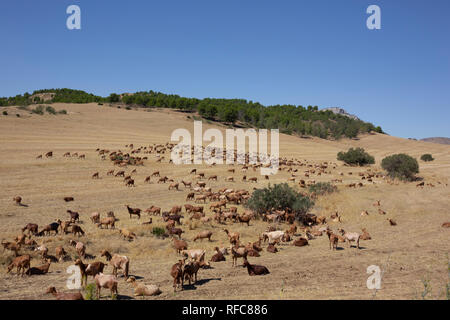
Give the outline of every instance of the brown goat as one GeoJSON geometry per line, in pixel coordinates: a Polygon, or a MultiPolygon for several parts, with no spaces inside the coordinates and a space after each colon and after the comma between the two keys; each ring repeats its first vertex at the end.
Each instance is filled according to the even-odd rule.
{"type": "Polygon", "coordinates": [[[189,284],[190,286],[192,281],[193,283],[194,281],[194,285],[197,281],[197,275],[198,271],[200,268],[200,262],[198,261],[191,261],[185,264],[184,263],[183,272],[182,286],[184,282],[184,280],[188,280],[189,284]],[[194,279],[194,275],[195,277],[195,282],[194,279]]]}
{"type": "Polygon", "coordinates": [[[130,259],[126,256],[115,254],[111,256],[111,254],[106,250],[101,251],[101,256],[105,256],[107,261],[109,261],[110,264],[113,268],[113,273],[116,277],[117,275],[117,270],[119,269],[123,270],[123,277],[128,278],[130,262],[130,259]]]}
{"type": "Polygon", "coordinates": [[[254,265],[250,264],[248,260],[245,257],[244,262],[244,267],[247,267],[248,274],[251,276],[259,275],[263,275],[270,274],[269,269],[268,271],[267,267],[259,265],[254,265]]]}
{"type": "Polygon", "coordinates": [[[13,198],[13,202],[14,201],[16,205],[21,205],[22,198],[20,196],[16,196],[13,198]]]}
{"type": "Polygon", "coordinates": [[[19,272],[22,271],[22,273],[21,275],[23,276],[27,270],[25,270],[30,268],[30,264],[31,256],[27,254],[25,255],[20,256],[16,257],[8,266],[7,271],[8,274],[14,267],[16,267],[17,273],[18,276],[19,274],[19,272]]]}
{"type": "Polygon", "coordinates": [[[183,274],[184,260],[178,260],[180,261],[172,266],[170,274],[174,278],[173,282],[174,292],[176,292],[176,288],[179,286],[183,291],[183,285],[182,287],[183,279],[183,274]]]}
{"type": "Polygon", "coordinates": [[[298,246],[300,247],[308,245],[308,240],[304,238],[300,237],[295,240],[294,240],[293,244],[294,246],[298,246]]]}
{"type": "Polygon", "coordinates": [[[334,250],[337,249],[337,245],[339,240],[338,236],[331,231],[332,230],[327,230],[327,234],[329,238],[330,245],[330,249],[334,250]]]}
{"type": "Polygon", "coordinates": [[[212,256],[210,261],[213,262],[215,262],[226,261],[226,260],[223,254],[219,249],[218,247],[215,247],[215,254],[212,256]]]}
{"type": "Polygon", "coordinates": [[[130,220],[132,217],[132,215],[137,215],[140,220],[140,217],[141,209],[137,208],[132,208],[127,205],[125,205],[127,209],[130,216],[130,220]]]}
{"type": "Polygon", "coordinates": [[[47,294],[51,294],[58,300],[85,300],[80,292],[74,293],[67,293],[57,292],[55,287],[49,287],[46,291],[47,294]]]}
{"type": "Polygon", "coordinates": [[[195,236],[193,240],[194,242],[198,239],[202,240],[206,238],[210,241],[211,241],[211,237],[213,233],[212,231],[206,230],[208,231],[203,231],[199,233],[195,236]]]}
{"type": "Polygon", "coordinates": [[[178,255],[183,250],[187,250],[188,246],[186,241],[182,240],[178,240],[174,237],[172,238],[174,247],[178,255]]]}
{"type": "Polygon", "coordinates": [[[51,263],[51,261],[49,258],[46,263],[43,265],[36,267],[32,267],[27,270],[26,274],[30,276],[33,275],[40,275],[47,274],[51,263]]]}

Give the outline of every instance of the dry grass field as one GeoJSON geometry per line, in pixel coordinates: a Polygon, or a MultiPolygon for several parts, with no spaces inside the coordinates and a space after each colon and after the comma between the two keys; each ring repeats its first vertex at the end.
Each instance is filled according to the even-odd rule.
{"type": "MultiPolygon", "coordinates": [[[[420,177],[436,187],[417,188],[415,183],[398,182],[391,184],[380,178],[359,188],[347,188],[345,184],[361,181],[357,173],[367,169],[347,167],[341,163],[328,174],[308,178],[318,181],[344,180],[338,185],[338,192],[318,199],[312,213],[327,216],[336,211],[342,213],[342,222],[328,222],[331,228],[359,232],[366,227],[373,239],[361,242],[361,250],[340,243],[340,250],[330,251],[327,235],[311,240],[307,247],[297,247],[287,244],[280,244],[278,253],[273,254],[263,250],[261,257],[248,259],[252,263],[267,266],[271,273],[261,277],[250,277],[243,267],[232,267],[231,255],[225,262],[211,263],[212,268],[199,270],[198,283],[174,294],[169,268],[179,260],[170,239],[158,239],[151,234],[152,227],[166,225],[160,217],[153,217],[152,225],[142,225],[148,218],[146,213],[139,219],[130,219],[125,204],[145,210],[153,204],[167,211],[174,205],[184,205],[188,191],[182,184],[179,191],[168,191],[168,184],[144,183],[144,179],[156,170],[176,181],[194,181],[194,176],[188,173],[195,167],[209,175],[218,174],[219,180],[206,183],[215,191],[222,187],[251,189],[287,181],[291,174],[284,170],[264,181],[258,171],[249,170],[245,175],[258,177],[258,183],[241,182],[241,166],[236,165],[235,182],[225,182],[229,165],[211,167],[206,165],[174,165],[168,163],[169,153],[161,163],[157,163],[153,152],[143,166],[123,168],[128,173],[136,167],[135,188],[125,187],[122,178],[107,176],[107,170],[118,169],[108,160],[102,160],[95,149],[130,151],[124,146],[132,142],[135,147],[169,142],[172,131],[177,128],[193,129],[193,121],[183,113],[166,110],[128,110],[90,104],[52,104],[56,110],[67,109],[68,115],[37,115],[15,107],[7,107],[9,116],[0,116],[0,238],[11,241],[29,221],[43,226],[59,219],[68,220],[67,208],[79,212],[81,216],[81,226],[87,234],[79,239],[87,245],[87,252],[97,256],[95,260],[106,261],[98,255],[103,248],[130,257],[130,273],[139,281],[160,286],[162,294],[150,299],[420,299],[424,290],[424,282],[428,281],[431,289],[425,298],[446,299],[446,286],[449,282],[450,229],[441,227],[442,223],[450,220],[450,146],[397,138],[379,134],[363,136],[358,140],[327,141],[316,138],[306,139],[280,134],[280,156],[305,160],[312,164],[325,161],[336,162],[336,153],[352,146],[360,146],[376,157],[376,163],[371,170],[378,170],[382,158],[389,154],[405,152],[419,159],[422,154],[431,153],[436,161],[420,162],[420,177]],[[136,233],[138,238],[131,242],[121,239],[117,230],[98,229],[88,218],[96,210],[104,216],[111,209],[119,219],[116,228],[128,228],[136,233]],[[381,290],[375,292],[366,288],[367,268],[371,265],[379,265],[383,272],[381,290]],[[87,159],[63,158],[65,152],[85,154],[87,159]],[[387,215],[379,215],[372,203],[379,199],[387,215]],[[12,198],[19,194],[26,206],[16,206],[12,198]],[[54,158],[35,159],[51,150],[54,158]],[[75,201],[66,203],[62,200],[66,196],[73,196],[75,201]],[[390,226],[387,217],[395,219],[397,226],[390,226]],[[100,172],[100,179],[90,179],[94,172],[100,172]],[[369,210],[369,216],[360,216],[362,210],[369,210]]],[[[18,277],[14,273],[6,274],[6,267],[15,255],[10,250],[0,251],[0,299],[54,299],[44,291],[48,286],[55,286],[58,291],[66,291],[67,269],[73,262],[53,263],[47,275],[18,277]]],[[[190,223],[184,210],[183,239],[188,241],[189,247],[206,249],[206,259],[210,259],[214,246],[229,246],[223,227],[240,232],[242,242],[256,241],[260,233],[266,230],[268,224],[260,220],[251,221],[250,227],[231,222],[227,225],[190,223]],[[201,230],[213,230],[212,242],[192,242],[193,237],[201,230]]],[[[60,235],[35,238],[39,245],[44,242],[53,256],[56,245],[63,245],[73,259],[77,253],[67,242],[75,236],[60,235]]],[[[119,299],[133,298],[133,287],[119,277],[119,299]]],[[[32,251],[31,266],[41,265],[40,257],[32,251]]],[[[226,127],[204,123],[204,129],[218,126],[222,131],[226,127]]],[[[109,298],[109,290],[102,289],[102,298],[109,298]]],[[[299,167],[298,177],[302,177],[305,167],[299,167]]],[[[288,224],[281,224],[282,230],[288,229],[288,224]]],[[[207,215],[212,215],[206,202],[207,215]]],[[[106,273],[112,272],[108,265],[106,273]]]]}

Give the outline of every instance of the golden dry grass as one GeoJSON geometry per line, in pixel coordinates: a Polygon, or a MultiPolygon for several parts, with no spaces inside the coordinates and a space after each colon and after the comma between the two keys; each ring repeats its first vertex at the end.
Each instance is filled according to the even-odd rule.
{"type": "MultiPolygon", "coordinates": [[[[110,160],[102,161],[94,149],[126,150],[125,145],[131,143],[137,146],[168,142],[174,128],[192,129],[194,123],[183,114],[167,110],[127,110],[89,104],[84,105],[54,104],[56,110],[67,109],[68,115],[34,115],[14,107],[7,107],[9,115],[0,117],[0,184],[1,192],[0,230],[1,238],[10,240],[20,233],[20,228],[29,222],[45,225],[59,218],[68,219],[67,208],[81,213],[82,227],[87,233],[80,240],[87,244],[87,252],[96,255],[104,248],[129,256],[131,260],[131,274],[142,277],[144,282],[160,285],[163,294],[149,299],[371,299],[375,293],[366,287],[368,265],[379,265],[383,270],[382,289],[375,294],[377,299],[418,299],[423,289],[422,279],[430,279],[432,291],[428,297],[443,299],[448,278],[449,230],[441,227],[442,223],[450,220],[450,190],[448,186],[450,169],[450,146],[402,139],[383,135],[367,135],[358,140],[327,141],[315,138],[305,139],[280,134],[280,153],[282,157],[304,159],[311,163],[325,161],[336,162],[336,153],[351,146],[361,146],[376,157],[375,171],[384,156],[394,153],[405,152],[417,158],[424,153],[431,153],[436,160],[428,163],[420,162],[420,176],[437,187],[416,188],[414,183],[398,183],[392,186],[378,178],[375,184],[356,189],[349,189],[343,185],[360,180],[356,173],[365,169],[338,166],[330,175],[312,176],[315,181],[329,181],[334,178],[344,179],[337,193],[319,199],[311,212],[327,216],[337,210],[343,215],[342,223],[329,222],[331,228],[358,232],[365,226],[374,240],[360,242],[363,249],[348,248],[346,243],[338,252],[329,250],[327,237],[318,237],[306,247],[280,246],[280,252],[272,255],[264,250],[260,258],[249,258],[250,262],[267,266],[272,274],[262,277],[249,277],[245,269],[231,266],[231,257],[227,256],[227,262],[214,263],[212,269],[199,270],[199,284],[182,292],[173,293],[170,268],[178,259],[170,240],[158,240],[149,233],[154,226],[165,226],[160,218],[153,218],[153,225],[140,225],[147,220],[145,213],[141,220],[129,218],[125,204],[143,209],[155,205],[167,210],[175,204],[184,204],[187,192],[182,185],[179,191],[167,191],[168,184],[144,183],[144,178],[156,170],[178,181],[192,181],[191,169],[195,167],[209,175],[217,174],[220,180],[207,183],[215,190],[222,187],[243,188],[250,190],[255,186],[265,186],[269,182],[259,179],[258,185],[242,182],[240,166],[236,166],[235,182],[224,182],[229,166],[184,165],[176,166],[165,163],[157,163],[153,153],[143,167],[137,167],[136,188],[125,188],[121,178],[107,177],[106,172],[114,168],[110,160]],[[120,239],[118,231],[100,230],[89,221],[90,212],[99,211],[103,216],[112,209],[118,217],[117,228],[127,227],[139,237],[133,243],[120,239]],[[66,151],[86,154],[86,160],[62,158],[66,151]],[[378,198],[387,216],[380,216],[371,204],[378,198]],[[52,159],[37,160],[36,156],[51,150],[55,153],[52,159]],[[15,206],[11,198],[21,195],[26,207],[15,206]],[[391,227],[385,217],[396,219],[398,226],[391,227]],[[72,195],[76,201],[67,203],[61,199],[72,195]],[[99,181],[90,178],[97,170],[100,174],[99,181]],[[361,210],[369,210],[370,216],[360,217],[361,210]]],[[[21,278],[5,274],[7,262],[14,256],[6,251],[0,254],[0,299],[52,299],[44,293],[46,287],[53,286],[65,291],[66,269],[72,262],[52,264],[48,275],[21,278]]],[[[227,244],[227,237],[218,224],[206,225],[196,222],[192,231],[186,222],[182,227],[190,248],[205,248],[209,260],[214,246],[227,244]],[[213,241],[191,242],[199,230],[213,230],[213,241]]],[[[266,229],[267,223],[252,221],[250,227],[235,224],[226,226],[229,230],[240,232],[244,243],[257,240],[258,234],[266,229]]],[[[37,238],[38,243],[44,241],[53,255],[56,245],[63,245],[74,258],[76,252],[67,245],[70,235],[37,238]]],[[[120,297],[132,296],[132,287],[120,278],[119,291],[120,297]]],[[[270,178],[270,183],[286,182],[290,174],[285,171],[270,178]]],[[[40,264],[37,255],[33,254],[32,266],[40,264]]],[[[258,172],[250,171],[245,175],[260,177],[258,172]]],[[[204,130],[215,126],[204,123],[204,130]]]]}

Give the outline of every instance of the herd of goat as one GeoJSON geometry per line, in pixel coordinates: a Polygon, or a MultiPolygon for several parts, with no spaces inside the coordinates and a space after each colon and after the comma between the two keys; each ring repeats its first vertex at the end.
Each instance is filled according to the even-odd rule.
{"type": "MultiPolygon", "coordinates": [[[[334,231],[329,227],[328,221],[339,223],[342,216],[336,211],[328,217],[311,214],[304,214],[297,225],[298,217],[288,208],[274,208],[260,217],[269,224],[267,230],[259,235],[255,241],[245,244],[241,242],[240,233],[227,230],[235,223],[246,224],[249,228],[252,220],[261,218],[249,209],[239,213],[238,205],[243,205],[251,196],[250,191],[244,189],[224,188],[213,192],[212,188],[207,186],[208,181],[218,181],[218,175],[207,176],[193,168],[189,173],[195,177],[192,181],[176,181],[155,171],[144,179],[143,183],[150,183],[153,178],[159,184],[169,183],[168,190],[179,190],[181,183],[187,192],[186,202],[194,201],[183,205],[176,205],[165,211],[154,205],[144,210],[124,204],[130,219],[140,219],[143,212],[151,218],[142,224],[152,224],[152,218],[162,219],[165,223],[165,232],[162,237],[171,237],[173,246],[179,258],[169,271],[173,279],[173,288],[183,290],[184,282],[196,284],[198,271],[203,268],[210,268],[212,263],[226,261],[226,255],[231,257],[233,266],[237,266],[237,260],[241,259],[250,276],[271,274],[267,267],[250,263],[247,257],[259,257],[265,243],[267,243],[266,251],[270,253],[278,252],[277,246],[283,243],[299,247],[307,246],[309,241],[326,234],[328,237],[330,250],[337,250],[339,242],[360,248],[360,240],[370,240],[371,236],[364,227],[361,232],[349,232],[341,228],[334,231]],[[210,242],[215,233],[209,230],[200,231],[192,240],[190,245],[187,241],[182,239],[182,227],[186,222],[196,220],[202,223],[216,223],[228,237],[229,246],[215,247],[210,259],[206,260],[206,250],[189,248],[191,244],[207,239],[210,242]],[[285,230],[277,230],[272,222],[287,226],[285,230]]],[[[59,245],[55,250],[55,255],[50,255],[47,246],[36,242],[41,237],[62,234],[71,234],[79,240],[70,240],[67,244],[75,249],[77,257],[74,263],[80,269],[82,287],[87,284],[88,276],[92,277],[97,289],[97,298],[100,298],[101,287],[109,289],[112,296],[118,294],[118,269],[121,271],[126,282],[133,286],[135,296],[151,296],[161,294],[159,286],[137,282],[135,277],[129,275],[131,261],[128,257],[103,250],[99,255],[106,260],[86,263],[83,260],[96,258],[86,252],[86,244],[78,239],[89,236],[79,225],[81,214],[67,209],[68,220],[62,221],[58,219],[50,224],[39,227],[36,223],[28,223],[21,229],[21,233],[12,241],[2,240],[3,249],[14,252],[15,257],[7,268],[7,274],[15,268],[18,275],[40,275],[48,273],[51,263],[64,262],[68,257],[67,249],[59,245]],[[37,251],[42,258],[42,265],[31,267],[31,254],[37,251]],[[112,266],[112,274],[105,274],[104,270],[107,265],[112,266]],[[21,254],[22,250],[30,250],[30,253],[21,254]]],[[[128,175],[121,168],[131,166],[143,166],[148,154],[155,154],[158,163],[165,159],[164,155],[171,152],[175,145],[167,143],[135,148],[133,144],[125,146],[131,150],[127,152],[96,149],[97,154],[104,160],[109,159],[118,168],[107,171],[106,176],[121,177],[127,187],[137,186],[133,176],[138,170],[132,170],[128,175]]],[[[301,173],[305,178],[330,174],[332,169],[336,169],[338,164],[325,162],[313,164],[295,159],[279,158],[280,169],[290,173],[289,182],[294,182],[297,178],[299,187],[304,189],[316,181],[300,179],[299,166],[307,169],[301,173]]],[[[90,213],[89,220],[99,228],[116,230],[117,217],[111,210],[103,218],[99,212],[90,213]]],[[[386,179],[383,175],[368,170],[359,174],[361,182],[348,184],[347,187],[362,187],[367,183],[375,183],[375,178],[386,179]]],[[[49,287],[46,292],[58,299],[83,300],[80,292],[58,293],[55,287],[49,287]]],[[[129,241],[137,240],[137,234],[126,228],[118,228],[120,236],[129,241]]],[[[240,168],[244,174],[251,169],[255,170],[263,164],[249,164],[250,156],[247,152],[244,157],[246,161],[240,168]]],[[[236,169],[234,165],[228,172],[230,176],[224,177],[224,181],[234,182],[236,169]]],[[[381,208],[381,201],[377,200],[373,205],[381,216],[387,214],[381,208]]],[[[86,159],[85,155],[67,152],[62,156],[86,159]]],[[[257,182],[257,178],[242,175],[242,181],[257,182]]],[[[18,205],[22,205],[22,196],[17,196],[12,200],[18,205]]],[[[75,201],[74,197],[64,197],[62,201],[69,202],[75,201]]],[[[91,178],[100,179],[100,172],[95,172],[91,178]]],[[[391,227],[397,224],[393,219],[387,218],[391,227]]],[[[45,158],[53,158],[53,151],[45,154],[45,158]]],[[[341,179],[333,179],[332,183],[342,183],[341,179]]],[[[361,216],[369,215],[369,211],[362,211],[361,216]]],[[[446,222],[442,227],[450,227],[450,223],[446,222]]],[[[235,159],[239,155],[235,151],[235,159]]],[[[262,179],[270,179],[267,175],[262,179]]]]}

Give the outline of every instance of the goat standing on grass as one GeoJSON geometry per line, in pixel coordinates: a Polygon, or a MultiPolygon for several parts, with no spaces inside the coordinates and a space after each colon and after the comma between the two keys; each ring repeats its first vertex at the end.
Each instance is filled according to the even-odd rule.
{"type": "Polygon", "coordinates": [[[327,230],[327,234],[329,239],[330,245],[330,249],[335,250],[337,249],[337,246],[339,238],[330,230],[327,230]]]}
{"type": "Polygon", "coordinates": [[[109,261],[110,264],[113,268],[113,275],[117,277],[117,270],[119,269],[123,270],[123,275],[127,280],[129,272],[130,259],[126,256],[119,255],[117,254],[112,255],[106,250],[101,251],[101,256],[105,256],[107,261],[109,261]]]}
{"type": "Polygon", "coordinates": [[[21,275],[23,276],[27,270],[25,270],[30,268],[30,264],[31,256],[27,254],[25,255],[20,256],[16,257],[8,266],[7,271],[8,274],[15,266],[17,271],[17,275],[19,275],[20,271],[22,271],[21,275]]]}
{"type": "Polygon", "coordinates": [[[141,209],[137,208],[132,208],[127,205],[126,206],[130,216],[130,220],[132,217],[132,215],[137,215],[139,220],[140,218],[141,209]]]}
{"type": "Polygon", "coordinates": [[[230,246],[230,250],[233,258],[233,266],[236,266],[237,262],[237,258],[242,258],[246,259],[248,252],[246,248],[244,247],[230,246]]]}
{"type": "Polygon", "coordinates": [[[174,278],[173,283],[174,292],[176,292],[176,288],[180,287],[182,291],[183,289],[182,283],[183,281],[183,274],[184,260],[179,260],[178,263],[174,264],[171,269],[171,276],[174,278]]]}
{"type": "Polygon", "coordinates": [[[348,241],[349,245],[349,249],[351,246],[351,242],[355,242],[356,244],[356,246],[359,250],[359,243],[361,235],[359,233],[353,232],[346,232],[345,230],[341,229],[339,229],[339,233],[340,231],[343,237],[344,237],[345,241],[348,241]]]}
{"type": "Polygon", "coordinates": [[[97,291],[97,299],[100,299],[100,294],[101,288],[106,288],[110,289],[111,293],[111,298],[113,298],[115,293],[116,297],[118,294],[118,283],[117,278],[113,275],[106,275],[102,273],[100,273],[95,276],[95,280],[97,291]]]}

